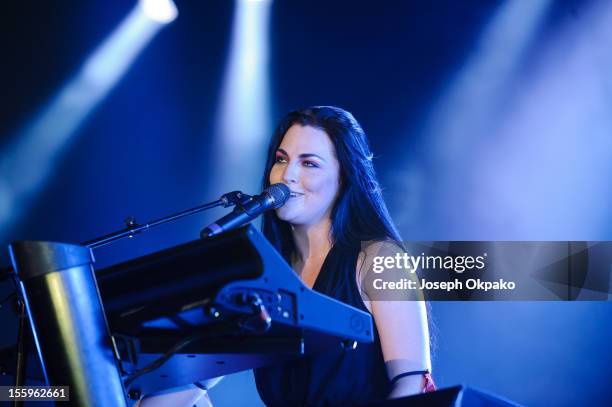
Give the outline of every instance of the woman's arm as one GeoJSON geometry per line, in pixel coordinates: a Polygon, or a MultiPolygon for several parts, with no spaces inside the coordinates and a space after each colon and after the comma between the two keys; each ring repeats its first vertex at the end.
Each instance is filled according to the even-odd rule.
{"type": "MultiPolygon", "coordinates": [[[[393,379],[404,373],[419,371],[431,372],[428,325],[426,308],[420,292],[403,290],[378,290],[374,288],[373,280],[378,278],[388,281],[398,281],[403,278],[416,281],[416,274],[401,268],[390,268],[378,273],[373,272],[376,257],[395,257],[395,253],[403,253],[398,246],[391,242],[377,242],[366,247],[358,274],[358,282],[365,302],[371,312],[377,328],[389,379],[393,379]]],[[[394,385],[389,397],[393,398],[422,393],[426,384],[426,380],[423,374],[414,374],[401,377],[394,381],[394,385]]]]}
{"type": "MultiPolygon", "coordinates": [[[[389,379],[391,380],[404,373],[418,371],[424,371],[431,372],[431,367],[429,345],[429,338],[425,305],[422,301],[372,301],[372,314],[379,333],[383,355],[389,379]]],[[[414,394],[422,393],[425,385],[425,379],[423,374],[404,376],[395,381],[389,398],[401,397],[414,394]]]]}

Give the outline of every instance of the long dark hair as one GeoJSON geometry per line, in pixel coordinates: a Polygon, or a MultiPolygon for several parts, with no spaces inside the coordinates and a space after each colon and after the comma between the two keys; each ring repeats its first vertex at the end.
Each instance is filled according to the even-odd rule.
{"type": "MultiPolygon", "coordinates": [[[[331,213],[331,233],[334,244],[346,248],[353,248],[363,241],[392,239],[397,242],[401,241],[399,234],[391,219],[381,192],[372,161],[372,156],[365,133],[352,114],[340,108],[331,106],[314,106],[289,112],[279,123],[270,141],[263,180],[263,189],[269,186],[269,174],[275,162],[275,154],[289,128],[296,124],[313,127],[324,131],[333,143],[340,170],[340,191],[331,213]]],[[[291,254],[295,251],[295,247],[289,224],[279,219],[274,212],[270,211],[263,215],[262,231],[266,237],[286,259],[290,259],[291,254]]]]}

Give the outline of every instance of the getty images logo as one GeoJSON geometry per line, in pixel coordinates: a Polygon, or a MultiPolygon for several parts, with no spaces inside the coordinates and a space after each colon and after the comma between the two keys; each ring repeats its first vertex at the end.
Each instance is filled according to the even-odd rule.
{"type": "Polygon", "coordinates": [[[472,270],[482,270],[486,268],[487,253],[477,256],[457,256],[425,255],[425,252],[417,256],[410,255],[405,253],[397,253],[393,256],[377,256],[373,258],[373,265],[372,270],[376,273],[381,273],[386,270],[391,269],[405,269],[414,274],[417,269],[427,270],[431,269],[436,270],[440,270],[453,271],[457,273],[461,273],[472,270]]]}

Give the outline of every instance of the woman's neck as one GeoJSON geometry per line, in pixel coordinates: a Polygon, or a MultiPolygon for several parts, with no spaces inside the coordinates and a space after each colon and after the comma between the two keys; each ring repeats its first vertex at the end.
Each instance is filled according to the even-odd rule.
{"type": "Polygon", "coordinates": [[[326,218],[313,225],[291,225],[292,232],[297,252],[297,261],[304,263],[308,260],[322,259],[327,255],[332,246],[331,229],[331,219],[326,218]]]}

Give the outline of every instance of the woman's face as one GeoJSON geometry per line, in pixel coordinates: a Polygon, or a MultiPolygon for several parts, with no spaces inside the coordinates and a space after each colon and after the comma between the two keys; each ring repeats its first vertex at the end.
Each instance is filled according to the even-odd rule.
{"type": "Polygon", "coordinates": [[[329,218],[340,188],[340,178],[339,165],[332,142],[324,131],[313,127],[296,124],[289,128],[276,152],[275,162],[270,172],[269,178],[270,184],[283,183],[287,185],[291,192],[291,196],[285,205],[276,210],[277,217],[294,225],[313,225],[325,218],[329,218]]]}

